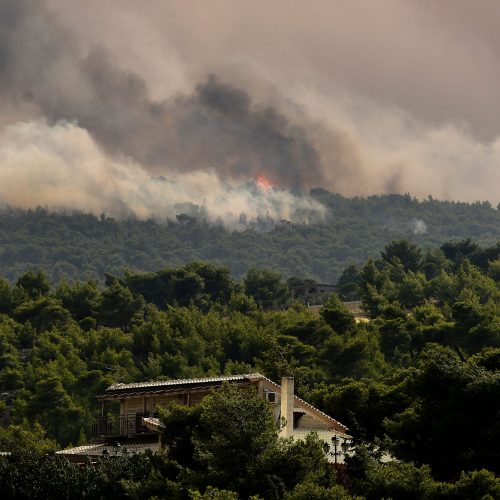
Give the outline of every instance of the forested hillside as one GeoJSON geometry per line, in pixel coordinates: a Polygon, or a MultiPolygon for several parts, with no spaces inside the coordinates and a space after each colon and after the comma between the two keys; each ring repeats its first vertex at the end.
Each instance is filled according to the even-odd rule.
{"type": "Polygon", "coordinates": [[[0,387],[4,428],[0,432],[0,448],[17,452],[0,463],[0,485],[5,496],[16,488],[39,487],[49,497],[64,487],[68,498],[78,482],[91,499],[107,484],[112,498],[126,493],[137,499],[165,495],[170,498],[199,498],[188,492],[214,487],[233,491],[203,498],[247,498],[251,493],[266,498],[350,498],[357,495],[373,498],[500,498],[500,484],[493,474],[500,474],[500,269],[499,246],[483,248],[468,240],[425,251],[401,239],[386,245],[376,259],[342,273],[344,292],[361,299],[370,321],[357,324],[336,294],[329,297],[319,317],[291,298],[286,280],[275,272],[252,269],[238,282],[226,268],[197,262],[175,269],[118,277],[108,274],[103,288],[91,281],[51,287],[42,272],[20,274],[14,283],[0,281],[0,387]],[[283,374],[295,376],[298,394],[348,426],[357,443],[357,451],[349,462],[349,481],[338,487],[314,439],[303,444],[279,443],[259,402],[248,403],[248,439],[258,447],[237,468],[217,439],[217,431],[225,427],[220,405],[241,405],[230,392],[211,398],[197,414],[180,409],[162,416],[172,424],[167,457],[131,458],[96,466],[99,482],[59,461],[42,458],[48,449],[87,441],[89,427],[97,411],[94,397],[112,383],[249,372],[258,371],[277,381],[283,374]],[[382,450],[399,459],[386,464],[378,461],[382,450]]]}
{"type": "Polygon", "coordinates": [[[29,269],[44,268],[50,282],[56,284],[63,279],[71,281],[91,278],[103,281],[105,272],[120,274],[126,269],[138,271],[152,271],[167,267],[177,267],[194,260],[204,260],[219,263],[229,268],[233,276],[240,277],[251,267],[270,267],[288,276],[298,276],[326,282],[335,282],[349,262],[360,264],[370,256],[376,256],[386,243],[393,239],[406,238],[423,247],[438,246],[447,241],[472,238],[480,244],[493,245],[500,239],[500,210],[492,208],[487,202],[474,204],[445,202],[429,199],[420,202],[408,196],[391,195],[349,199],[317,188],[311,192],[312,196],[327,207],[324,222],[312,224],[292,224],[286,221],[257,220],[247,224],[243,231],[232,231],[180,213],[176,220],[163,222],[131,220],[120,221],[104,216],[76,213],[70,214],[50,213],[42,209],[31,210],[5,209],[0,212],[0,274],[12,281],[29,269]]]}

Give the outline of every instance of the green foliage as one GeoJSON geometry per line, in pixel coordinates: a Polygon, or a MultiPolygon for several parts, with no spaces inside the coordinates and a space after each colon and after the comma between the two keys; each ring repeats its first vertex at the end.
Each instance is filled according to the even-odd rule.
{"type": "Polygon", "coordinates": [[[60,283],[55,293],[56,297],[61,300],[62,304],[71,314],[74,319],[80,322],[95,315],[98,310],[99,304],[99,291],[97,282],[90,280],[82,284],[78,283],[71,287],[65,282],[60,283]]]}
{"type": "Polygon", "coordinates": [[[28,452],[33,452],[41,455],[55,451],[58,447],[56,442],[47,438],[47,433],[40,424],[36,423],[32,429],[17,425],[12,425],[6,428],[0,428],[0,450],[13,453],[28,452]]]}
{"type": "Polygon", "coordinates": [[[167,269],[152,273],[134,273],[126,271],[124,278],[119,281],[135,294],[139,294],[149,303],[155,304],[158,308],[164,308],[167,304],[174,305],[187,306],[195,303],[199,308],[208,309],[212,303],[227,304],[235,290],[235,285],[227,268],[204,262],[190,262],[180,269],[167,269]]]}
{"type": "Polygon", "coordinates": [[[359,286],[361,278],[359,268],[354,264],[349,264],[344,270],[340,276],[337,282],[338,289],[340,293],[344,300],[349,301],[357,300],[359,296],[359,286]]]}
{"type": "Polygon", "coordinates": [[[175,405],[160,413],[165,428],[162,439],[167,448],[167,458],[178,465],[177,479],[187,490],[196,485],[195,498],[212,498],[222,490],[221,498],[231,498],[232,492],[236,492],[243,499],[255,494],[265,498],[281,498],[300,484],[314,484],[322,490],[340,493],[342,488],[333,488],[335,476],[324,455],[324,444],[314,435],[310,435],[304,440],[278,439],[279,428],[266,401],[257,395],[254,389],[243,389],[226,384],[221,389],[206,396],[198,408],[189,408],[175,405]],[[200,491],[206,491],[202,497],[200,491]]]}
{"type": "MultiPolygon", "coordinates": [[[[94,499],[104,498],[115,499],[123,498],[133,488],[129,486],[140,482],[144,483],[143,492],[147,494],[150,487],[150,476],[156,471],[155,462],[149,454],[118,457],[99,461],[94,464],[89,464],[82,468],[78,468],[60,456],[26,451],[17,453],[0,459],[0,496],[5,499],[16,499],[20,498],[33,499],[43,498],[52,500],[77,498],[94,499]]],[[[150,492],[154,494],[163,494],[164,490],[157,489],[150,492]]]]}
{"type": "Polygon", "coordinates": [[[316,484],[317,483],[299,483],[292,492],[286,494],[284,498],[287,500],[349,500],[358,498],[350,495],[344,488],[339,485],[332,486],[327,488],[316,484]]]}
{"type": "Polygon", "coordinates": [[[289,291],[288,287],[280,273],[265,269],[258,269],[252,268],[246,274],[243,281],[245,293],[254,299],[256,303],[265,309],[276,308],[283,306],[286,301],[289,297],[289,291]]]}
{"type": "Polygon", "coordinates": [[[221,490],[214,487],[210,486],[206,488],[204,493],[202,494],[198,491],[191,491],[191,499],[194,500],[238,500],[240,497],[236,492],[227,490],[221,490]]]}
{"type": "Polygon", "coordinates": [[[331,379],[338,379],[344,377],[353,376],[357,378],[368,377],[375,377],[384,371],[385,365],[379,344],[374,336],[370,334],[367,330],[360,328],[355,336],[347,338],[340,338],[337,336],[333,336],[328,339],[319,353],[319,361],[331,379]]]}
{"type": "Polygon", "coordinates": [[[202,408],[200,406],[194,407],[189,407],[181,405],[172,404],[166,409],[159,408],[159,415],[164,428],[161,439],[162,445],[167,448],[169,458],[176,462],[182,467],[187,468],[191,468],[195,467],[195,461],[194,457],[195,445],[193,441],[193,436],[195,431],[200,425],[200,420],[202,408]]]}
{"type": "Polygon", "coordinates": [[[108,287],[101,295],[101,299],[98,308],[99,312],[97,318],[100,324],[111,327],[126,328],[130,326],[132,321],[136,315],[140,314],[144,306],[144,299],[140,296],[135,297],[129,289],[120,284],[116,278],[110,277],[108,281],[108,287]]]}
{"type": "Polygon", "coordinates": [[[442,497],[448,496],[450,498],[477,500],[493,498],[493,499],[500,498],[500,478],[497,477],[490,471],[481,468],[481,470],[461,473],[460,478],[454,485],[443,485],[443,491],[447,493],[442,497]]]}
{"type": "Polygon", "coordinates": [[[215,392],[205,398],[202,404],[199,426],[193,435],[194,453],[195,459],[206,471],[208,484],[221,487],[248,494],[252,494],[258,479],[257,467],[265,452],[277,442],[277,427],[268,404],[251,390],[245,391],[229,384],[223,390],[215,392]]]}
{"type": "Polygon", "coordinates": [[[74,403],[62,384],[58,377],[50,377],[36,383],[34,395],[30,399],[26,408],[26,414],[32,421],[39,422],[48,431],[50,435],[60,442],[76,442],[78,434],[78,422],[80,418],[81,410],[74,403]]]}
{"type": "Polygon", "coordinates": [[[388,263],[401,263],[405,271],[417,272],[421,268],[423,256],[420,249],[416,245],[411,243],[407,240],[398,240],[387,244],[381,254],[383,260],[388,263]]]}
{"type": "Polygon", "coordinates": [[[500,259],[497,259],[489,263],[488,270],[488,276],[492,279],[498,284],[500,283],[500,259]]]}
{"type": "Polygon", "coordinates": [[[355,320],[350,312],[340,299],[337,294],[331,294],[328,300],[324,304],[324,306],[321,311],[321,315],[325,322],[334,329],[337,333],[344,334],[352,332],[355,327],[355,320]]]}
{"type": "Polygon", "coordinates": [[[5,278],[0,278],[0,314],[7,314],[11,312],[15,305],[15,303],[12,289],[9,282],[5,278]]]}
{"type": "MultiPolygon", "coordinates": [[[[349,199],[322,189],[314,189],[310,195],[325,207],[325,219],[315,224],[277,224],[268,231],[260,231],[249,226],[245,231],[232,231],[218,225],[210,225],[191,216],[179,214],[177,221],[157,222],[150,220],[141,221],[133,219],[118,221],[104,215],[97,217],[88,213],[59,214],[42,209],[28,210],[5,208],[0,213],[0,275],[13,281],[28,270],[44,269],[51,283],[92,279],[103,280],[104,271],[120,276],[125,269],[148,273],[167,268],[178,268],[188,262],[197,260],[225,264],[238,279],[251,268],[267,268],[279,271],[286,276],[297,276],[334,284],[348,264],[361,265],[369,256],[374,257],[389,241],[406,239],[424,248],[436,247],[451,241],[444,252],[454,265],[466,257],[485,271],[489,261],[495,261],[500,255],[498,247],[493,247],[487,252],[477,250],[477,244],[494,245],[500,238],[500,211],[481,203],[458,203],[428,199],[419,201],[407,195],[388,195],[349,199]],[[416,232],[414,225],[415,220],[425,221],[427,232],[416,232]],[[474,238],[474,244],[463,238],[474,238]]],[[[428,260],[425,272],[432,272],[428,260]]]]}
{"type": "MultiPolygon", "coordinates": [[[[467,240],[423,252],[413,244],[399,240],[387,246],[380,258],[369,259],[360,269],[350,266],[342,275],[341,294],[361,298],[371,320],[357,324],[337,294],[327,298],[319,316],[290,297],[290,286],[311,281],[307,276],[287,280],[277,271],[251,269],[239,283],[224,266],[194,261],[178,268],[144,273],[129,271],[122,276],[107,274],[104,284],[90,280],[74,283],[63,281],[52,290],[42,272],[20,272],[15,285],[0,279],[0,416],[7,429],[0,432],[0,451],[13,449],[17,455],[0,466],[19,468],[5,472],[7,492],[33,466],[50,474],[53,466],[62,469],[54,474],[63,493],[71,481],[97,496],[93,486],[58,463],[38,456],[52,448],[85,442],[97,410],[94,397],[112,383],[152,379],[183,378],[260,371],[278,383],[281,375],[295,376],[298,394],[348,426],[355,439],[383,443],[399,461],[383,464],[374,457],[350,465],[354,485],[348,493],[334,485],[334,478],[324,460],[320,442],[312,437],[303,442],[276,439],[277,426],[259,398],[230,389],[213,394],[198,408],[171,407],[162,417],[168,424],[164,437],[169,457],[151,457],[133,467],[149,467],[140,477],[127,469],[132,462],[109,462],[100,473],[116,479],[112,486],[103,478],[114,496],[183,498],[224,495],[303,498],[309,487],[311,498],[346,498],[348,494],[378,497],[474,498],[474,490],[495,497],[499,462],[500,291],[496,274],[500,245],[484,248],[467,240]],[[30,456],[20,457],[26,448],[32,451],[30,456]]],[[[190,236],[202,238],[204,231],[224,231],[195,224],[181,226],[190,236]]],[[[118,233],[120,224],[105,218],[98,223],[118,233]]],[[[31,477],[33,486],[49,489],[42,476],[31,477]]],[[[245,232],[238,236],[252,239],[245,232]]]]}
{"type": "Polygon", "coordinates": [[[462,361],[459,356],[450,349],[430,344],[421,354],[406,390],[412,398],[412,403],[401,412],[395,415],[385,423],[389,434],[394,440],[394,450],[401,458],[414,460],[419,464],[427,463],[431,465],[433,473],[445,479],[456,476],[461,470],[473,470],[481,468],[489,468],[498,473],[500,469],[493,458],[498,456],[500,444],[500,429],[498,425],[498,410],[500,406],[500,373],[487,371],[473,362],[462,361]]]}
{"type": "Polygon", "coordinates": [[[323,408],[328,414],[333,415],[350,428],[350,433],[364,441],[372,442],[378,437],[383,437],[385,433],[385,419],[389,416],[404,410],[409,405],[409,399],[405,392],[405,388],[398,379],[392,379],[388,378],[384,382],[365,379],[357,380],[346,378],[337,384],[318,387],[309,394],[310,401],[317,406],[323,408]]]}
{"type": "Polygon", "coordinates": [[[263,458],[260,474],[267,476],[267,480],[273,489],[268,491],[268,495],[272,490],[275,496],[280,496],[292,490],[300,484],[315,484],[326,489],[334,484],[336,477],[324,454],[324,443],[314,434],[309,434],[304,440],[286,439],[281,439],[273,446],[268,447],[263,458]]]}
{"type": "Polygon", "coordinates": [[[350,492],[362,495],[369,500],[377,500],[381,498],[391,498],[397,500],[413,499],[417,500],[424,499],[449,500],[453,499],[468,500],[493,499],[500,498],[500,480],[490,471],[483,469],[460,474],[459,479],[454,482],[441,482],[434,479],[430,469],[427,465],[418,466],[412,462],[390,461],[380,461],[380,454],[365,446],[360,446],[353,457],[348,459],[349,467],[353,479],[350,492]]]}
{"type": "Polygon", "coordinates": [[[429,466],[418,467],[411,463],[388,463],[382,466],[370,468],[367,472],[366,480],[362,489],[365,496],[369,499],[391,498],[398,499],[418,500],[425,497],[428,492],[433,488],[433,481],[429,466]]]}
{"type": "Polygon", "coordinates": [[[42,296],[47,295],[50,289],[50,285],[46,278],[44,273],[40,271],[36,273],[32,271],[28,271],[20,277],[18,279],[16,283],[16,287],[26,294],[27,297],[32,300],[37,299],[42,296]]]}
{"type": "Polygon", "coordinates": [[[52,329],[58,327],[64,327],[70,321],[71,317],[68,311],[64,308],[59,300],[51,297],[40,297],[39,299],[26,301],[17,306],[13,312],[13,316],[18,322],[23,323],[29,322],[31,326],[40,332],[52,329]]]}
{"type": "Polygon", "coordinates": [[[474,356],[470,358],[470,362],[474,363],[481,367],[493,372],[500,371],[500,348],[488,348],[484,348],[484,349],[474,356]]]}

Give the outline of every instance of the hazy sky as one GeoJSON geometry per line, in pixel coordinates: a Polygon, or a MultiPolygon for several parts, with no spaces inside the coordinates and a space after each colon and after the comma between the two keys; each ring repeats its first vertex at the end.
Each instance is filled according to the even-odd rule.
{"type": "Polygon", "coordinates": [[[141,3],[136,0],[51,0],[50,4],[85,44],[102,44],[112,50],[122,65],[142,72],[157,95],[162,96],[191,84],[209,72],[228,74],[244,82],[248,78],[277,84],[281,92],[288,94],[287,86],[303,86],[327,94],[331,87],[362,95],[387,106],[397,106],[424,120],[437,123],[462,122],[484,137],[496,136],[500,131],[500,122],[495,104],[500,99],[500,4],[495,0],[361,0],[295,2],[290,0],[182,0],[178,1],[150,0],[141,3]]]}
{"type": "MultiPolygon", "coordinates": [[[[63,153],[53,137],[72,133],[70,143],[86,142],[85,154],[98,151],[103,174],[115,179],[117,163],[146,175],[161,176],[185,186],[185,202],[202,196],[196,174],[210,175],[221,193],[265,173],[277,186],[298,191],[320,186],[352,196],[393,192],[469,201],[479,200],[500,201],[500,120],[497,115],[500,91],[500,3],[495,0],[358,0],[297,2],[290,0],[118,0],[0,0],[0,102],[4,131],[0,141],[0,160],[25,164],[26,174],[38,165],[36,158],[14,158],[10,141],[32,141],[30,134],[38,134],[38,158],[45,157],[44,168],[52,183],[63,182],[58,174],[63,153]]],[[[88,168],[71,161],[67,168],[84,176],[88,168]]],[[[130,206],[130,193],[120,193],[123,204],[130,206]]],[[[64,185],[70,192],[78,192],[80,184],[64,185]]],[[[89,196],[79,191],[83,205],[89,196]]],[[[26,201],[36,194],[24,192],[26,201]]],[[[7,192],[0,193],[10,203],[7,192]]]]}

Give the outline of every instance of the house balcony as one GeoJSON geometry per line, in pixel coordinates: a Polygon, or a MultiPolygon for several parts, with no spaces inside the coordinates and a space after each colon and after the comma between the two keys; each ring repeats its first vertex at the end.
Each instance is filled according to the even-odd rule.
{"type": "Polygon", "coordinates": [[[118,416],[101,416],[96,419],[92,425],[91,436],[93,442],[97,442],[134,437],[138,437],[157,434],[143,424],[143,417],[157,417],[156,413],[135,413],[118,416]]]}

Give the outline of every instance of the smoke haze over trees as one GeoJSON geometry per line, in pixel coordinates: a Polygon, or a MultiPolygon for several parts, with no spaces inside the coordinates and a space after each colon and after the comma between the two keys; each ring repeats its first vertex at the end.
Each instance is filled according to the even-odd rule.
{"type": "MultiPolygon", "coordinates": [[[[41,208],[27,211],[12,209],[0,211],[0,273],[12,280],[26,270],[44,268],[53,284],[65,279],[69,280],[93,278],[102,281],[106,271],[122,275],[125,269],[151,271],[165,267],[175,267],[197,259],[219,263],[229,267],[233,274],[240,277],[253,267],[265,267],[280,271],[287,277],[297,276],[335,283],[349,263],[360,265],[367,257],[376,255],[390,239],[407,238],[425,247],[441,245],[451,240],[460,241],[471,237],[483,245],[494,248],[500,237],[500,211],[485,203],[451,203],[430,199],[420,202],[407,195],[348,199],[324,190],[315,190],[309,195],[324,215],[320,221],[290,223],[271,218],[272,213],[254,220],[237,221],[235,231],[218,224],[206,224],[204,210],[191,206],[177,206],[177,214],[165,223],[132,219],[118,220],[103,214],[99,217],[86,213],[51,213],[41,208]]],[[[309,212],[302,210],[303,217],[309,212]]]]}

